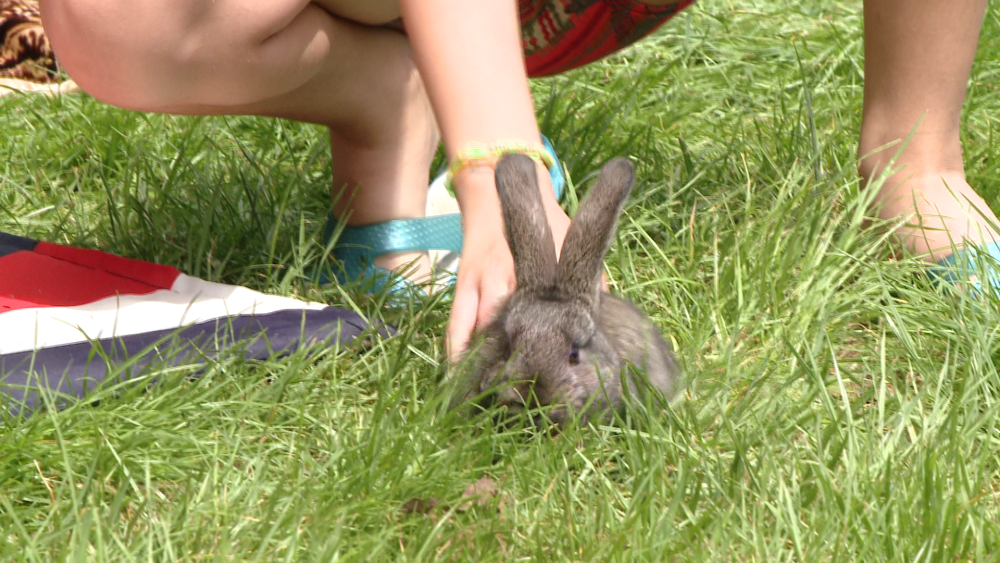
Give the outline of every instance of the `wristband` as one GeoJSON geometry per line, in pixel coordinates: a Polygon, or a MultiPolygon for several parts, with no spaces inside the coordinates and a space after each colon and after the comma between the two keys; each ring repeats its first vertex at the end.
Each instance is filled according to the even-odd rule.
{"type": "Polygon", "coordinates": [[[468,170],[483,167],[494,169],[499,158],[504,154],[510,152],[523,154],[544,165],[551,173],[557,165],[553,157],[542,144],[515,140],[502,140],[491,144],[472,142],[468,144],[453,157],[450,162],[447,186],[452,190],[452,180],[468,170]]]}

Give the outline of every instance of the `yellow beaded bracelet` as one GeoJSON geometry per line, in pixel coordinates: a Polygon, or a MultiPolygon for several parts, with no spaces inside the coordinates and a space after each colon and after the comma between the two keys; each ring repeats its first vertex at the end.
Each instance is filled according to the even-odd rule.
{"type": "Polygon", "coordinates": [[[449,189],[453,188],[450,181],[469,169],[481,167],[495,168],[496,163],[504,153],[513,152],[523,154],[544,165],[550,172],[557,166],[554,158],[541,143],[531,143],[519,140],[503,140],[490,144],[475,142],[469,143],[452,158],[449,165],[450,172],[447,184],[449,189]]]}

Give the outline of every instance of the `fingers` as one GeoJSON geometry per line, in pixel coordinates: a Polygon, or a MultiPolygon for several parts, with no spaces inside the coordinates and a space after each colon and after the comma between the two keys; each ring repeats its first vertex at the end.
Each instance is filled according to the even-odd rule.
{"type": "Polygon", "coordinates": [[[448,355],[449,367],[454,367],[468,346],[472,334],[476,328],[486,326],[496,318],[497,308],[514,289],[515,281],[512,261],[504,246],[495,253],[484,253],[479,256],[493,256],[484,260],[472,259],[473,253],[467,255],[469,259],[460,268],[447,330],[448,336],[448,355]]]}
{"type": "Polygon", "coordinates": [[[450,313],[447,331],[448,337],[447,341],[448,367],[453,368],[457,363],[467,346],[472,333],[475,328],[479,305],[478,293],[474,287],[468,287],[469,284],[463,284],[461,278],[456,284],[454,303],[450,313]]]}

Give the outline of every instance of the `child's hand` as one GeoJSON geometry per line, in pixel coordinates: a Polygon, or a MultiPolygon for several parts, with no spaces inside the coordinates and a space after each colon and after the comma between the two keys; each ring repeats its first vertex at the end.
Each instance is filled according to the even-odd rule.
{"type": "Polygon", "coordinates": [[[496,306],[515,288],[515,278],[512,258],[501,230],[494,228],[477,228],[477,222],[466,221],[463,236],[463,250],[456,283],[454,300],[447,329],[449,364],[454,365],[467,347],[472,333],[477,326],[485,326],[494,320],[496,306]]]}
{"type": "MultiPolygon", "coordinates": [[[[501,140],[516,140],[537,144],[541,139],[530,94],[522,47],[517,3],[509,0],[401,0],[400,4],[413,54],[437,119],[448,156],[453,157],[472,143],[491,144],[501,140]]],[[[456,182],[456,192],[464,219],[462,260],[456,284],[454,305],[448,327],[449,357],[454,362],[464,350],[474,329],[491,321],[498,302],[513,290],[515,277],[513,263],[506,244],[493,175],[480,172],[463,174],[456,182]]],[[[555,241],[561,245],[570,221],[552,195],[548,173],[539,177],[543,200],[555,241]]]]}
{"type": "MultiPolygon", "coordinates": [[[[462,256],[455,288],[455,297],[448,325],[448,344],[449,362],[454,365],[466,348],[473,331],[478,327],[483,327],[493,321],[498,306],[515,288],[515,277],[513,261],[504,233],[502,220],[492,174],[470,175],[468,181],[483,184],[470,192],[487,195],[463,203],[464,226],[462,256]]],[[[569,226],[569,218],[556,202],[549,190],[548,197],[542,197],[558,254],[569,226]]],[[[546,176],[542,183],[547,187],[549,183],[546,176]]]]}

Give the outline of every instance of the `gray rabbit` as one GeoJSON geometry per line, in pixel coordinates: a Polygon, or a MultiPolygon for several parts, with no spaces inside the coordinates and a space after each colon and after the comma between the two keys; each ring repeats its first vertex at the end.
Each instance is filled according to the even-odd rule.
{"type": "Polygon", "coordinates": [[[645,394],[651,386],[665,401],[671,397],[681,370],[654,323],[635,306],[601,289],[602,262],[614,236],[618,219],[634,182],[633,166],[622,157],[608,162],[571,223],[558,260],[537,184],[535,162],[523,155],[507,153],[496,166],[496,182],[501,202],[506,237],[514,259],[517,288],[501,306],[495,321],[477,333],[474,346],[461,364],[463,382],[455,401],[460,403],[481,395],[505,406],[510,413],[541,405],[552,405],[547,416],[561,426],[577,414],[581,422],[605,420],[612,410],[622,410],[626,395],[645,394]]]}

